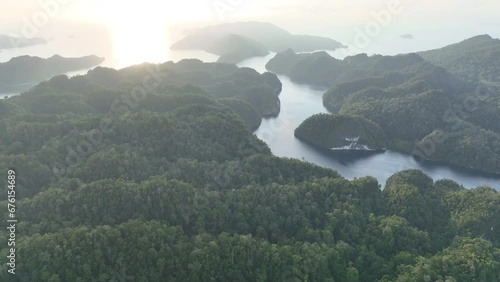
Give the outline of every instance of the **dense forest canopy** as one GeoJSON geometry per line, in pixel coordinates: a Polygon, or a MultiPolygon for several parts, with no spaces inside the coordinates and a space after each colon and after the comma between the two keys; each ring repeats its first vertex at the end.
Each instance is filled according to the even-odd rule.
{"type": "MultiPolygon", "coordinates": [[[[14,281],[443,281],[500,281],[500,193],[488,186],[469,190],[450,180],[435,181],[419,171],[411,170],[394,174],[383,188],[372,176],[347,181],[334,171],[296,160],[274,157],[266,145],[250,132],[249,123],[264,114],[271,101],[276,101],[282,85],[275,76],[223,64],[204,64],[196,60],[187,60],[177,64],[141,65],[121,70],[98,68],[83,76],[71,78],[59,76],[39,85],[27,93],[0,102],[0,170],[14,169],[18,175],[17,191],[19,224],[16,255],[18,262],[14,281]],[[154,69],[168,69],[167,75],[154,69]]],[[[383,130],[364,118],[354,117],[361,126],[368,125],[381,136],[383,130]]],[[[1,264],[0,280],[7,280],[7,264],[1,264]]],[[[0,244],[7,245],[7,229],[1,229],[0,244]]],[[[2,247],[0,255],[6,258],[8,250],[2,247]]]]}
{"type": "Polygon", "coordinates": [[[24,112],[42,114],[84,113],[103,114],[110,111],[119,112],[129,109],[136,111],[144,109],[152,111],[164,111],[172,108],[181,103],[189,103],[197,99],[205,99],[207,104],[212,104],[218,101],[230,108],[244,120],[248,127],[254,130],[260,125],[262,117],[279,115],[280,109],[280,101],[278,97],[281,91],[281,83],[275,74],[268,73],[260,74],[253,69],[245,68],[239,68],[234,65],[218,63],[207,63],[194,59],[188,59],[177,63],[169,62],[160,65],[148,64],[138,65],[119,70],[99,67],[89,71],[86,75],[69,78],[64,75],[57,76],[37,86],[23,95],[4,101],[0,101],[0,108],[4,109],[0,115],[9,115],[14,112],[24,112]],[[53,103],[41,103],[49,100],[53,103]]]}
{"type": "Polygon", "coordinates": [[[387,145],[387,138],[383,130],[376,124],[360,116],[319,114],[309,118],[300,125],[295,131],[295,136],[299,139],[327,150],[378,150],[385,149],[387,145]]]}

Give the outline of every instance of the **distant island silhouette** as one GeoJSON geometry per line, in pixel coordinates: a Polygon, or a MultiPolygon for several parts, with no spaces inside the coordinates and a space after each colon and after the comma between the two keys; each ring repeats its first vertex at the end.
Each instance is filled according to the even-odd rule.
{"type": "Polygon", "coordinates": [[[47,59],[44,59],[39,57],[25,56],[16,57],[4,63],[0,63],[0,93],[15,92],[21,92],[27,90],[39,82],[49,79],[54,76],[63,73],[85,69],[101,64],[105,59],[94,55],[77,58],[65,58],[58,55],[55,55],[47,59]]]}
{"type": "Polygon", "coordinates": [[[259,22],[252,22],[243,22],[229,23],[205,27],[194,31],[184,38],[171,46],[172,50],[203,50],[207,52],[221,56],[220,62],[237,63],[245,59],[258,56],[264,56],[270,52],[281,52],[288,49],[292,49],[297,52],[309,52],[319,50],[334,50],[348,47],[331,38],[306,35],[295,35],[271,23],[259,22]]]}
{"type": "Polygon", "coordinates": [[[42,38],[25,38],[17,37],[1,34],[0,35],[0,50],[5,49],[11,49],[27,47],[36,45],[45,44],[49,41],[42,38]]]}

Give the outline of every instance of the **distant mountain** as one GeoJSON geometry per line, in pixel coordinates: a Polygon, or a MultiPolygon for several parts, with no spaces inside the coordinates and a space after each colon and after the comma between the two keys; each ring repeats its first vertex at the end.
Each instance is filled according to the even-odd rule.
{"type": "Polygon", "coordinates": [[[269,51],[263,45],[256,41],[239,35],[233,34],[229,34],[215,41],[210,45],[206,47],[206,51],[220,56],[218,62],[223,63],[227,63],[236,64],[244,60],[253,57],[257,57],[269,55],[269,51]]]}
{"type": "Polygon", "coordinates": [[[41,38],[24,38],[16,37],[0,34],[0,49],[10,49],[26,47],[33,46],[33,45],[46,44],[47,42],[45,39],[41,38]]]}
{"type": "Polygon", "coordinates": [[[0,63],[0,92],[20,91],[25,91],[35,84],[48,79],[56,75],[72,71],[87,69],[100,64],[104,61],[104,59],[93,55],[77,58],[64,58],[56,54],[55,56],[45,59],[38,57],[24,56],[13,58],[9,61],[4,63],[0,63]]]}
{"type": "Polygon", "coordinates": [[[439,66],[442,66],[450,72],[464,79],[471,81],[479,81],[483,80],[492,81],[500,81],[500,39],[494,39],[488,35],[479,35],[455,44],[450,45],[443,48],[418,53],[423,58],[439,66]]]}
{"type": "Polygon", "coordinates": [[[318,50],[333,50],[347,47],[342,44],[330,38],[305,35],[294,35],[285,30],[270,23],[256,22],[238,22],[225,24],[210,26],[192,32],[185,38],[172,45],[171,49],[179,50],[190,49],[198,49],[219,55],[221,55],[239,50],[243,41],[243,48],[260,49],[260,56],[266,55],[260,47],[263,47],[270,51],[277,52],[285,51],[290,48],[298,52],[308,52],[318,50]],[[239,38],[231,37],[228,39],[227,35],[238,35],[239,38]]]}

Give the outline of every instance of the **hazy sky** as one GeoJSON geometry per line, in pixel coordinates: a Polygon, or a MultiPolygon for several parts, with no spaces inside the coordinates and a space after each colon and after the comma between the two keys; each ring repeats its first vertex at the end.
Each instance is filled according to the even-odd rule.
{"type": "MultiPolygon", "coordinates": [[[[293,0],[182,0],[176,1],[154,0],[25,0],[19,1],[1,0],[0,4],[2,25],[19,22],[24,17],[30,18],[43,9],[41,3],[46,3],[46,7],[56,3],[59,8],[56,17],[74,20],[97,20],[108,23],[120,19],[121,16],[143,19],[145,14],[150,21],[174,23],[180,21],[189,21],[198,20],[219,22],[220,18],[215,6],[224,7],[232,9],[224,15],[226,20],[255,19],[272,20],[285,23],[308,19],[307,25],[313,25],[318,23],[333,22],[349,24],[360,23],[370,19],[370,12],[385,9],[391,0],[309,0],[305,1],[293,0]]],[[[421,0],[417,1],[399,0],[404,8],[403,15],[406,23],[413,26],[435,27],[442,26],[453,26],[459,24],[479,25],[497,21],[500,15],[500,1],[494,0],[421,0]]]]}
{"type": "Polygon", "coordinates": [[[353,46],[359,33],[376,20],[374,14],[388,10],[388,5],[398,5],[400,12],[391,15],[391,20],[370,41],[366,51],[390,54],[440,47],[479,34],[489,34],[496,38],[500,37],[500,1],[496,0],[344,0],[182,0],[175,1],[157,0],[0,0],[0,33],[10,33],[41,36],[45,38],[67,36],[88,40],[94,37],[97,45],[112,42],[115,46],[116,52],[128,52],[124,45],[139,44],[127,47],[137,49],[148,44],[151,53],[158,52],[180,37],[182,30],[202,25],[246,20],[270,21],[294,33],[327,36],[353,46]],[[402,34],[412,34],[414,39],[401,39],[402,34]],[[155,41],[151,38],[165,38],[155,41]],[[130,42],[132,34],[135,40],[130,42]]]}
{"type": "MultiPolygon", "coordinates": [[[[273,19],[282,22],[306,19],[312,20],[311,24],[326,21],[339,21],[358,22],[369,19],[370,12],[380,10],[387,6],[390,0],[309,0],[305,1],[293,0],[184,0],[176,1],[154,0],[24,0],[20,1],[0,0],[0,7],[2,14],[1,19],[3,23],[19,21],[20,17],[32,17],[37,11],[41,10],[41,3],[51,4],[56,3],[61,8],[57,16],[73,19],[95,19],[106,21],[115,19],[121,15],[132,16],[139,14],[147,14],[151,17],[159,17],[171,22],[182,20],[188,21],[193,20],[218,21],[220,20],[214,4],[233,6],[233,10],[225,14],[225,19],[234,20],[254,18],[273,19]]],[[[405,17],[409,22],[426,26],[456,24],[460,22],[475,24],[479,21],[498,20],[500,11],[500,1],[492,0],[478,0],[474,1],[460,0],[422,0],[416,1],[400,0],[401,4],[406,8],[404,12],[405,17]],[[438,20],[437,23],[428,19],[438,20]]]]}

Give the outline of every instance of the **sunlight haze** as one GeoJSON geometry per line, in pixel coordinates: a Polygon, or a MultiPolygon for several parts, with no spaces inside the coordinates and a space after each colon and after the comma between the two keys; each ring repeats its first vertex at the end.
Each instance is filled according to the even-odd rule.
{"type": "MultiPolygon", "coordinates": [[[[310,1],[256,0],[250,1],[242,0],[236,1],[220,0],[198,1],[193,0],[181,1],[161,1],[157,0],[127,1],[109,0],[105,1],[91,0],[43,0],[39,1],[29,0],[16,2],[3,0],[0,4],[1,11],[10,11],[2,16],[2,21],[9,23],[1,25],[0,32],[18,34],[22,35],[27,21],[33,23],[38,13],[45,10],[40,3],[45,3],[49,10],[55,11],[46,24],[37,29],[36,35],[47,38],[84,34],[84,27],[77,30],[63,28],[67,22],[69,27],[91,23],[99,27],[96,36],[111,36],[112,45],[101,51],[106,56],[112,56],[118,65],[122,66],[143,61],[160,62],[168,59],[168,46],[184,35],[183,30],[209,24],[251,20],[272,22],[292,32],[300,34],[305,33],[330,37],[352,46],[358,29],[363,29],[368,22],[373,21],[373,14],[385,9],[391,1],[385,0],[367,1],[359,0],[349,1],[345,0],[335,1],[320,0],[310,1]],[[59,4],[53,9],[54,3],[59,4]]],[[[399,0],[403,12],[394,16],[390,25],[386,27],[383,34],[372,41],[363,52],[373,53],[392,54],[404,51],[408,52],[437,47],[454,42],[466,37],[487,33],[493,36],[500,36],[500,27],[495,20],[499,17],[500,5],[498,1],[484,0],[472,2],[463,0],[423,1],[411,1],[399,0]],[[415,38],[411,44],[398,38],[403,34],[413,34],[415,38]]],[[[80,44],[92,45],[87,38],[80,44]]]]}

